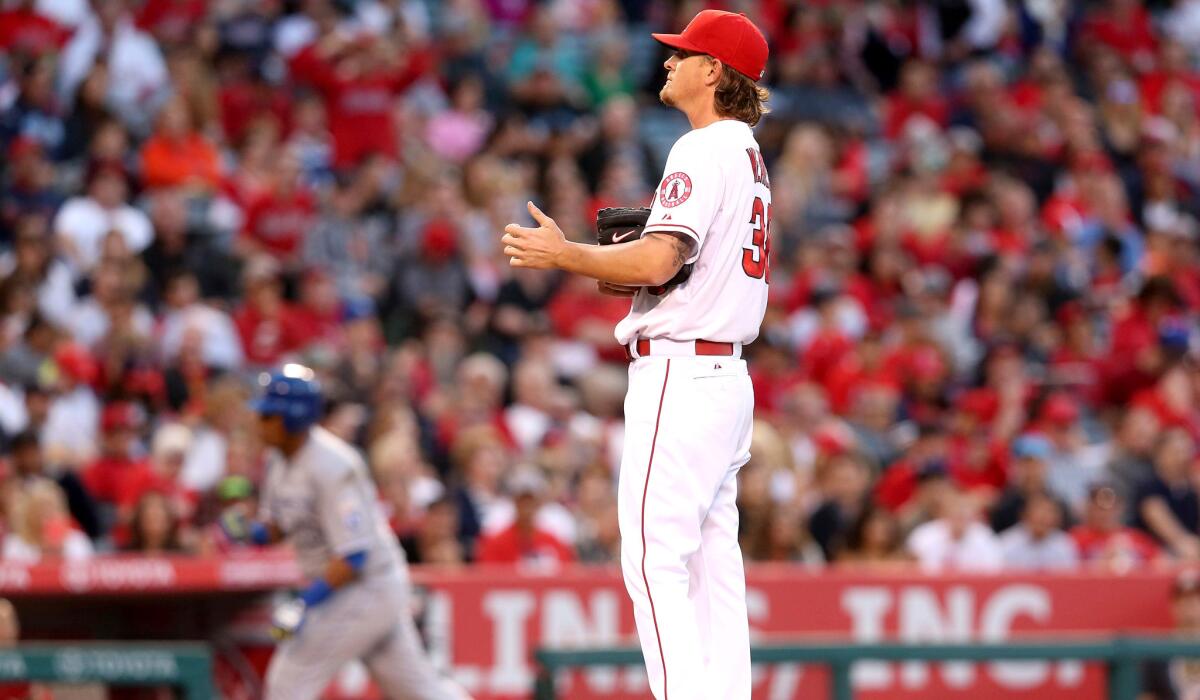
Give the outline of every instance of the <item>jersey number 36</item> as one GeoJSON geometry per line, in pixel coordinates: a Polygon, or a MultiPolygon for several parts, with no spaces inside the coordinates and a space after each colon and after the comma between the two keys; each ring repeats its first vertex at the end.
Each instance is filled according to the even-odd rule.
{"type": "Polygon", "coordinates": [[[762,279],[769,284],[770,280],[769,260],[771,243],[770,238],[770,226],[772,215],[772,205],[764,205],[762,197],[756,197],[753,202],[751,218],[749,222],[753,227],[751,245],[743,248],[742,264],[745,274],[756,279],[762,279]]]}

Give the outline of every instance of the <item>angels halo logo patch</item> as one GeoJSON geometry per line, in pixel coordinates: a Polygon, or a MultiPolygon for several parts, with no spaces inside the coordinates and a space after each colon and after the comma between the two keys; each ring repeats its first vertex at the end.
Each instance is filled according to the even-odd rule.
{"type": "Polygon", "coordinates": [[[688,199],[692,191],[692,184],[689,176],[683,172],[676,172],[665,177],[660,187],[659,199],[662,206],[669,208],[680,205],[688,199]]]}

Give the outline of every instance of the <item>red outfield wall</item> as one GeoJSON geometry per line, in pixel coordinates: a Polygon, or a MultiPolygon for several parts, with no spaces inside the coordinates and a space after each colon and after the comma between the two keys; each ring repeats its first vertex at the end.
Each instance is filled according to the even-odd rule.
{"type": "MultiPolygon", "coordinates": [[[[810,635],[858,640],[966,641],[1166,629],[1169,625],[1170,572],[980,577],[923,575],[918,573],[858,574],[843,572],[811,572],[784,566],[751,567],[747,599],[753,632],[760,641],[810,635]]],[[[617,570],[576,568],[550,573],[521,572],[502,568],[478,567],[454,571],[416,570],[413,577],[429,590],[424,626],[434,655],[480,700],[526,698],[534,677],[529,652],[539,645],[561,646],[626,644],[633,641],[631,611],[617,570]]],[[[299,573],[288,555],[278,553],[213,560],[173,559],[100,559],[85,565],[0,565],[0,595],[16,597],[103,596],[150,595],[168,605],[176,593],[217,595],[295,585],[299,573]]],[[[930,664],[859,664],[854,675],[860,698],[921,698],[970,695],[973,700],[994,697],[1100,698],[1104,693],[1100,669],[1068,661],[1064,663],[930,664]]],[[[561,697],[577,700],[620,700],[649,698],[641,670],[600,668],[563,677],[561,697]]],[[[816,697],[827,681],[817,669],[783,665],[758,670],[755,700],[787,700],[816,697]]],[[[361,675],[351,670],[341,679],[342,697],[360,687],[361,675]]]]}

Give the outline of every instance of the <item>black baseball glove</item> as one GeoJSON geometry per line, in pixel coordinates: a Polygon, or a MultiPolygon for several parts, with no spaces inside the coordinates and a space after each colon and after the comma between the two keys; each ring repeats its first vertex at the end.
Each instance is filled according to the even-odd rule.
{"type": "MultiPolygon", "coordinates": [[[[648,207],[613,207],[600,209],[597,214],[597,243],[602,246],[630,242],[640,238],[651,211],[648,207]]],[[[690,277],[693,265],[689,263],[682,266],[671,280],[659,287],[650,288],[651,293],[662,294],[677,286],[684,284],[690,277]]]]}

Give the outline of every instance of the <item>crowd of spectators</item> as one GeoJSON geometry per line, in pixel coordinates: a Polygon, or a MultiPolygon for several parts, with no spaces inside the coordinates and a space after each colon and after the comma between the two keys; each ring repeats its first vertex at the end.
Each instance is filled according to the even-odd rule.
{"type": "Polygon", "coordinates": [[[533,199],[575,240],[588,241],[597,208],[649,202],[667,151],[687,122],[657,102],[666,54],[648,32],[677,29],[706,5],[747,12],[770,39],[771,113],[756,130],[773,182],[771,301],[759,340],[747,349],[758,404],[752,457],[740,476],[742,543],[747,559],[852,566],[919,566],[987,571],[1200,560],[1197,442],[1200,437],[1200,240],[1200,2],[982,0],[696,1],[576,0],[6,0],[0,2],[0,425],[4,557],[24,561],[116,551],[213,553],[227,546],[210,526],[222,507],[254,500],[264,458],[246,402],[258,373],[292,360],[316,370],[329,397],[325,426],[363,449],[393,527],[413,562],[614,562],[619,546],[615,501],[626,368],[611,328],[629,307],[583,278],[509,269],[496,241],[533,199]]]}

